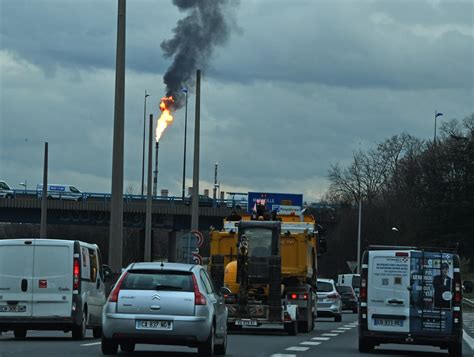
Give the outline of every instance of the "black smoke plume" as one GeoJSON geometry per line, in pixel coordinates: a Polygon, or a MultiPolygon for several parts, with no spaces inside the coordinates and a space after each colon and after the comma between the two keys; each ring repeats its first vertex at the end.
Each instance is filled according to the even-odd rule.
{"type": "Polygon", "coordinates": [[[161,47],[166,58],[174,58],[164,77],[164,82],[166,86],[167,96],[175,97],[174,109],[178,109],[184,105],[184,95],[182,88],[192,86],[196,69],[204,69],[206,66],[215,46],[224,44],[229,36],[232,10],[236,4],[236,0],[173,0],[174,5],[181,11],[189,13],[186,17],[178,21],[177,26],[173,29],[174,37],[161,43],[161,47]]]}

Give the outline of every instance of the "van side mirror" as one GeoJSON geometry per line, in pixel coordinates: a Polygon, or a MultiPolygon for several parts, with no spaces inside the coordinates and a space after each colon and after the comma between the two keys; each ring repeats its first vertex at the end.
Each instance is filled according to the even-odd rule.
{"type": "Polygon", "coordinates": [[[463,284],[463,292],[466,293],[472,293],[473,289],[473,285],[472,281],[464,281],[463,284]]]}
{"type": "Polygon", "coordinates": [[[104,282],[110,280],[112,276],[112,271],[110,267],[108,265],[104,264],[103,263],[102,267],[104,279],[104,282]]]}

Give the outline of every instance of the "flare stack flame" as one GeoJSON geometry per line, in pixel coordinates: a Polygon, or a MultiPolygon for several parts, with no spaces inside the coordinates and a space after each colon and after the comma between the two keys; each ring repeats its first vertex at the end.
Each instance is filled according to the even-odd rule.
{"type": "Polygon", "coordinates": [[[157,123],[156,132],[156,142],[158,143],[163,133],[170,123],[171,124],[173,121],[173,115],[171,114],[171,110],[174,104],[174,98],[171,96],[161,98],[160,109],[162,113],[157,123]]]}

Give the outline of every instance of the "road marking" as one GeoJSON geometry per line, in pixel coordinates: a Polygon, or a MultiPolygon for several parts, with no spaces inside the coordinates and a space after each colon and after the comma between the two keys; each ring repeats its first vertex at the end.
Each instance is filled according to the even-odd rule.
{"type": "Polygon", "coordinates": [[[291,351],[302,351],[300,352],[306,351],[310,348],[308,347],[295,347],[297,346],[293,347],[286,348],[286,350],[291,351]]]}
{"type": "Polygon", "coordinates": [[[321,344],[321,342],[305,341],[300,343],[302,345],[308,345],[315,346],[321,344]]]}
{"type": "Polygon", "coordinates": [[[473,351],[474,349],[474,338],[470,337],[468,333],[464,330],[463,337],[465,341],[469,346],[473,351]]]}
{"type": "Polygon", "coordinates": [[[294,354],[273,354],[269,357],[295,357],[298,355],[294,354]]]}
{"type": "Polygon", "coordinates": [[[344,333],[347,331],[345,330],[332,330],[329,332],[334,333],[344,333]]]}
{"type": "Polygon", "coordinates": [[[93,342],[95,343],[82,344],[79,346],[90,346],[99,345],[102,343],[100,342],[93,342]]]}
{"type": "Polygon", "coordinates": [[[353,328],[351,327],[340,327],[337,329],[344,330],[350,330],[353,328]]]}
{"type": "Polygon", "coordinates": [[[315,337],[311,339],[313,340],[326,341],[331,339],[328,337],[315,337]]]}
{"type": "Polygon", "coordinates": [[[339,335],[335,333],[334,333],[325,333],[321,335],[323,336],[334,337],[339,335]]]}

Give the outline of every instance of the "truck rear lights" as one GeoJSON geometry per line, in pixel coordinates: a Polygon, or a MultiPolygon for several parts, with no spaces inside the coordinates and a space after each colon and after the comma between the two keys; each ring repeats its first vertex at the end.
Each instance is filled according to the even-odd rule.
{"type": "Polygon", "coordinates": [[[199,291],[199,287],[195,276],[193,274],[192,277],[194,285],[195,304],[196,305],[206,305],[206,299],[204,295],[199,291]]]}
{"type": "Polygon", "coordinates": [[[73,264],[73,290],[77,291],[79,289],[80,273],[80,261],[78,257],[74,257],[73,264]]]}
{"type": "Polygon", "coordinates": [[[292,294],[291,293],[290,298],[294,300],[298,298],[297,294],[292,294]]]}
{"type": "Polygon", "coordinates": [[[308,294],[303,294],[303,300],[307,300],[308,298],[308,294]]]}
{"type": "Polygon", "coordinates": [[[127,275],[127,273],[124,273],[116,284],[109,296],[108,301],[108,302],[112,302],[116,303],[118,301],[118,297],[121,287],[122,284],[124,280],[127,275]]]}

